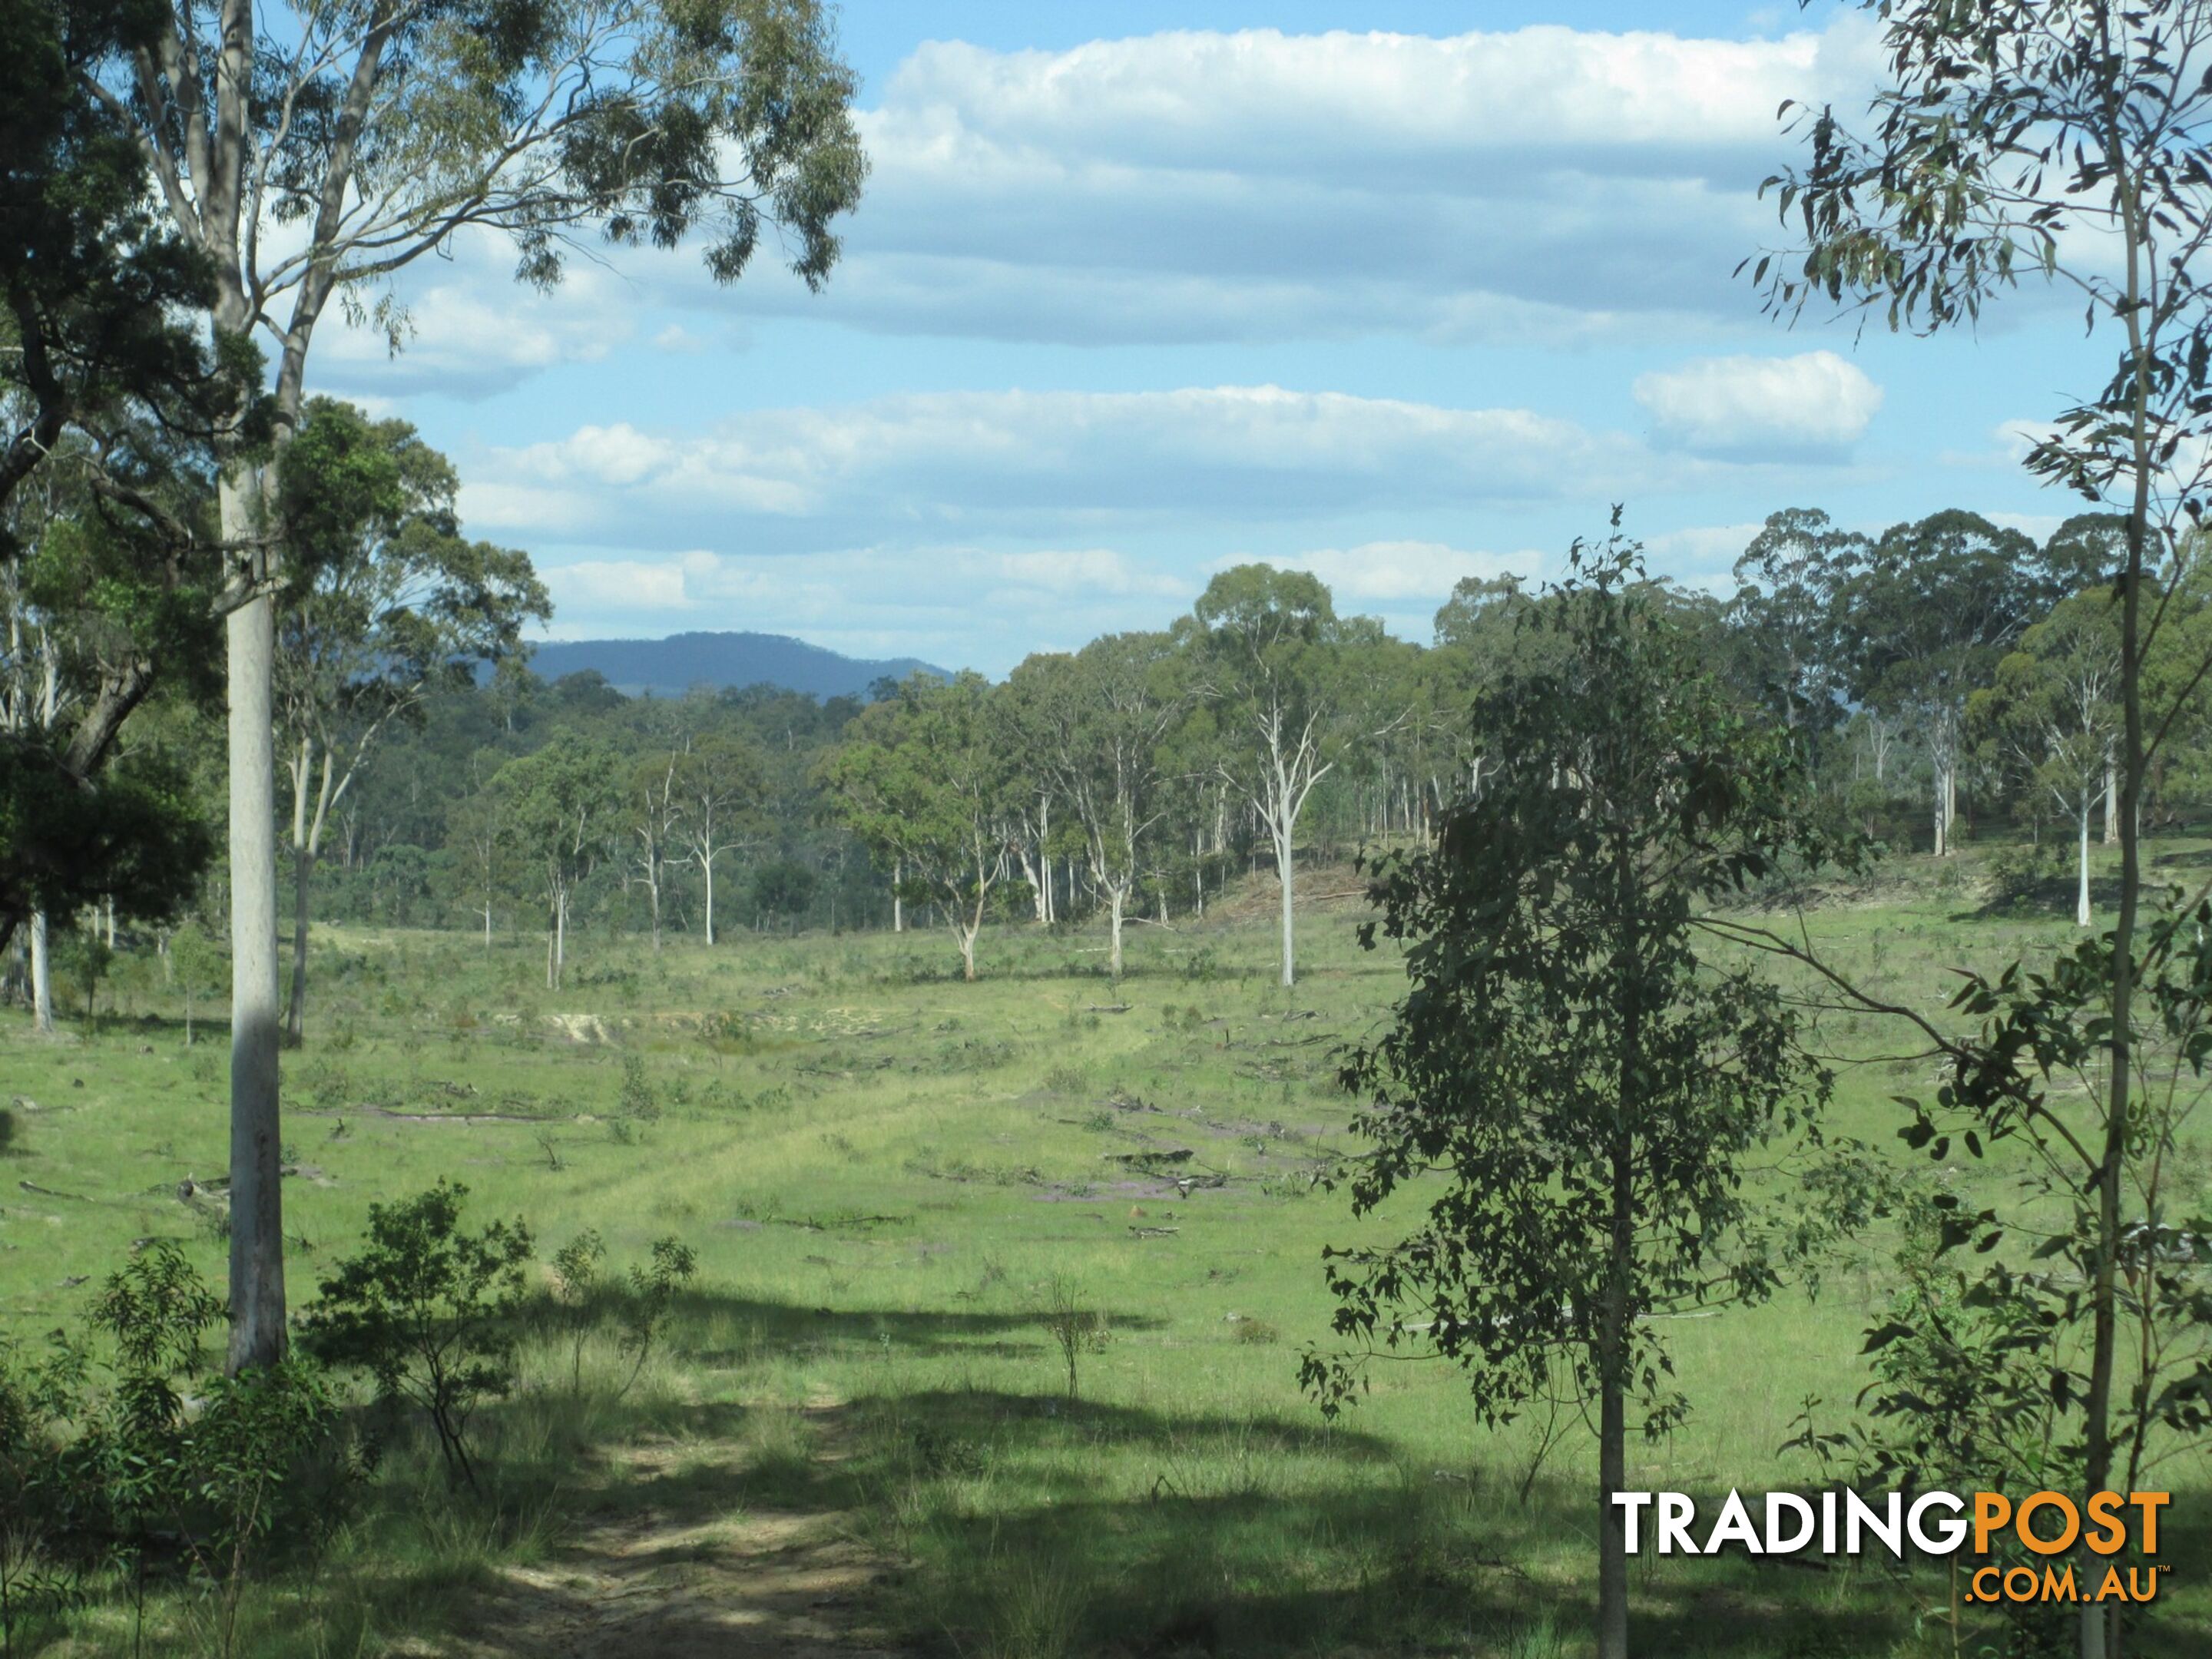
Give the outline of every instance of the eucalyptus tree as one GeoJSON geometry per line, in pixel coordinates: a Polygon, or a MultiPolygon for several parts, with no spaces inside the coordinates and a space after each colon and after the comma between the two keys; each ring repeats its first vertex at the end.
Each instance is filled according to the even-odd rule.
{"type": "Polygon", "coordinates": [[[1975,690],[1988,684],[1998,662],[2027,627],[2059,595],[2042,569],[2033,539],[1972,514],[1953,509],[1890,528],[1840,584],[1835,600],[1848,618],[1853,695],[1918,732],[1932,767],[1932,844],[1938,857],[1952,850],[1967,702],[1975,690]]]}
{"type": "Polygon", "coordinates": [[[2023,633],[2015,648],[1997,664],[1992,684],[1970,700],[1969,718],[2003,746],[2020,768],[2029,787],[2048,793],[2078,827],[2076,924],[2091,927],[2090,846],[2092,812],[2110,788],[2119,723],[2117,702],[2120,646],[2118,613],[2108,592],[2100,590],[2069,597],[2023,633]]]}
{"type": "Polygon", "coordinates": [[[210,631],[200,571],[189,556],[133,514],[109,507],[91,488],[82,441],[71,433],[59,454],[26,477],[0,506],[0,532],[12,549],[0,559],[0,949],[18,926],[28,923],[34,1023],[52,1029],[51,933],[95,902],[150,921],[167,920],[189,896],[213,848],[173,744],[146,734],[146,714],[163,678],[179,703],[208,697],[213,685],[200,670],[210,631]]]}
{"type": "MultiPolygon", "coordinates": [[[[2112,374],[2059,412],[2026,458],[2031,473],[2125,516],[2123,556],[2112,575],[2119,624],[2118,903],[2104,959],[2107,993],[2095,1039],[2108,1049],[2081,1218],[2092,1358],[2081,1409],[2086,1485],[2094,1491],[2111,1484],[2127,1150],[2136,1143],[2138,933],[2142,899],[2141,805],[2148,773],[2175,732],[2183,702],[2148,700],[2148,656],[2197,556],[2191,536],[2212,459],[2212,289],[2199,279],[2212,218],[2207,132],[2212,112],[2212,8],[2196,3],[2134,6],[2118,0],[2001,0],[1966,7],[1944,0],[1867,0],[1878,15],[1888,72],[1860,131],[1827,108],[1796,112],[1810,152],[1802,169],[1770,181],[1797,247],[1759,258],[1753,273],[1782,313],[1821,300],[1875,308],[1894,327],[1930,331],[1977,320],[1983,307],[2025,278],[2039,278],[2081,304],[2092,335],[2113,342],[2112,374]]],[[[2101,1659],[2117,1637],[2120,1612],[2111,1603],[2083,1607],[2078,1638],[2083,1659],[2101,1659]]],[[[2195,686],[2206,671],[2190,669],[2175,689],[2195,686]]]]}
{"type": "Polygon", "coordinates": [[[1344,691],[1337,646],[1339,626],[1328,587],[1312,574],[1249,563],[1214,576],[1194,608],[1200,653],[1222,741],[1214,769],[1252,807],[1270,837],[1280,886],[1281,984],[1294,985],[1294,840],[1300,817],[1316,786],[1334,769],[1345,750],[1344,691]]]}
{"type": "Polygon", "coordinates": [[[1081,830],[1084,860],[1108,913],[1109,975],[1117,983],[1122,975],[1124,923],[1129,901],[1146,872],[1154,832],[1170,807],[1168,738],[1188,702],[1188,662],[1171,634],[1134,632],[1102,636],[1075,654],[1033,657],[1017,667],[1001,694],[1022,706],[1031,751],[1051,793],[1064,802],[1081,830]]]}
{"type": "Polygon", "coordinates": [[[1446,717],[1451,770],[1448,785],[1439,794],[1446,803],[1478,789],[1486,759],[1465,715],[1477,697],[1534,653],[1544,650],[1542,632],[1525,626],[1526,613],[1538,602],[1520,577],[1510,575],[1462,578],[1434,618],[1430,666],[1446,717]]]}
{"type": "Polygon", "coordinates": [[[1348,1169],[1353,1212],[1364,1216],[1399,1196],[1427,1206],[1400,1242],[1325,1251],[1337,1334],[1357,1346],[1333,1355],[1309,1350],[1302,1376],[1332,1414],[1359,1385],[1369,1357],[1426,1346],[1464,1367],[1484,1420],[1498,1423],[1534,1399],[1595,1409],[1599,1444],[1597,1651],[1605,1659],[1628,1654],[1624,1515],[1631,1407],[1655,1438],[1685,1414],[1656,1316],[1768,1296],[1778,1278],[1766,1230],[1741,1184],[1748,1158],[1819,1106],[1828,1081],[1797,1046],[1796,1012],[1740,952],[1700,952],[1699,912],[1765,869],[1791,836],[1789,747],[1774,728],[1750,722],[1625,544],[1577,550],[1577,576],[1522,614],[1544,645],[1509,665],[1477,702],[1474,723],[1491,760],[1480,789],[1448,811],[1435,849],[1388,854],[1371,866],[1382,915],[1359,930],[1368,949],[1382,936],[1403,943],[1409,988],[1384,1035],[1352,1056],[1344,1081],[1366,1100],[1353,1127],[1370,1149],[1348,1169]]]}
{"type": "Polygon", "coordinates": [[[352,404],[317,398],[309,402],[283,474],[279,499],[288,549],[276,624],[275,700],[292,792],[289,831],[295,878],[293,959],[284,1035],[295,1045],[304,1035],[312,879],[331,815],[355,785],[378,741],[393,725],[419,720],[426,699],[438,689],[471,683],[477,664],[493,664],[521,653],[524,625],[550,617],[550,601],[526,554],[465,539],[459,532],[454,469],[404,420],[372,421],[352,404]]]}
{"type": "Polygon", "coordinates": [[[148,206],[149,168],[130,125],[81,96],[76,77],[145,38],[145,12],[101,0],[4,0],[0,13],[0,572],[6,615],[0,649],[0,819],[10,826],[0,861],[0,951],[28,919],[36,935],[91,894],[132,898],[131,862],[172,866],[189,849],[167,833],[181,830],[206,857],[196,825],[171,821],[143,786],[108,775],[126,723],[166,678],[187,694],[207,690],[193,669],[203,647],[189,614],[209,605],[210,528],[198,510],[202,436],[214,419],[251,413],[251,386],[239,359],[216,352],[186,315],[207,294],[207,272],[148,206]]]}
{"type": "Polygon", "coordinates": [[[648,903],[650,938],[655,953],[662,948],[664,898],[669,872],[684,860],[676,852],[683,810],[676,777],[680,755],[673,751],[644,756],[630,768],[623,829],[630,844],[631,881],[646,890],[648,903]]]}
{"type": "Polygon", "coordinates": [[[1005,878],[1019,778],[1004,711],[988,680],[965,671],[947,682],[919,672],[860,714],[848,729],[846,740],[823,762],[819,775],[842,819],[880,864],[897,869],[902,893],[939,904],[960,950],[964,980],[976,979],[975,950],[994,890],[1005,878]]]}
{"type": "Polygon", "coordinates": [[[667,781],[668,799],[674,811],[673,833],[702,872],[704,891],[703,921],[706,943],[715,943],[716,860],[747,844],[759,831],[765,767],[758,746],[739,733],[711,731],[692,740],[675,759],[667,781]]]}
{"type": "Polygon", "coordinates": [[[587,236],[668,247],[702,233],[708,270],[718,283],[736,280],[771,230],[811,289],[822,285],[839,255],[834,222],[856,203],[866,168],[849,109],[854,89],[822,0],[727,0],[561,8],[515,0],[377,0],[340,7],[235,0],[175,0],[120,51],[79,68],[77,87],[138,139],[173,232],[206,270],[210,297],[204,313],[220,351],[237,354],[261,337],[274,349],[272,449],[264,460],[237,420],[219,431],[221,532],[235,562],[228,633],[234,970],[232,1368],[271,1362],[284,1348],[279,1152],[271,676],[274,596],[285,552],[269,509],[285,447],[299,430],[315,331],[333,303],[403,345],[410,325],[392,280],[414,261],[488,232],[513,244],[518,279],[543,289],[559,283],[568,245],[587,236]]]}
{"type": "Polygon", "coordinates": [[[572,732],[562,732],[543,748],[506,763],[494,778],[501,828],[519,858],[533,869],[547,918],[546,986],[556,991],[562,987],[569,924],[576,890],[605,857],[618,833],[622,797],[617,758],[603,745],[572,732]]]}
{"type": "Polygon", "coordinates": [[[1843,641],[1847,620],[1838,613],[1843,590],[1863,568],[1872,549],[1865,536],[1840,528],[1819,509],[1790,508],[1770,514],[1733,568],[1739,588],[1729,607],[1729,620],[1751,653],[1756,690],[1797,738],[1809,770],[1817,760],[1820,738],[1843,720],[1850,658],[1843,641]]]}

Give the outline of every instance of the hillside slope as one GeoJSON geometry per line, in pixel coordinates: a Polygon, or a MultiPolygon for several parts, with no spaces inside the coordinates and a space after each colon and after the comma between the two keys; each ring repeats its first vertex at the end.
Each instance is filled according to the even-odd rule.
{"type": "Polygon", "coordinates": [[[902,678],[918,670],[944,676],[945,671],[913,659],[857,659],[790,636],[752,632],[698,632],[676,635],[664,640],[592,640],[540,643],[532,656],[532,669],[547,680],[593,669],[628,696],[678,696],[695,684],[734,689],[763,683],[824,698],[839,696],[865,696],[869,685],[881,678],[902,678]]]}

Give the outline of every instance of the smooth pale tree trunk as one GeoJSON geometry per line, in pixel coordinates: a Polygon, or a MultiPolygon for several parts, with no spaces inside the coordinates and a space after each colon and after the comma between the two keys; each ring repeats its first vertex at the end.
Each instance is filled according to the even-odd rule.
{"type": "MultiPolygon", "coordinates": [[[[230,1180],[230,1338],[228,1363],[233,1373],[276,1364],[286,1351],[282,1220],[276,871],[272,707],[273,599],[265,590],[232,612],[226,621],[229,821],[228,837],[233,957],[230,1180]]],[[[250,526],[242,486],[227,479],[221,492],[225,536],[242,541],[250,526]]]]}
{"type": "Polygon", "coordinates": [[[34,1031],[50,1035],[54,1029],[50,949],[47,914],[41,908],[32,913],[29,929],[29,975],[32,994],[34,1031]]]}
{"type": "Polygon", "coordinates": [[[2079,840],[2077,926],[2088,928],[2092,923],[2089,853],[2090,841],[2090,804],[2084,800],[2079,814],[2079,840]]]}
{"type": "Polygon", "coordinates": [[[971,927],[962,922],[956,922],[955,930],[958,938],[963,966],[963,980],[970,983],[977,978],[975,953],[979,927],[971,927]]]}
{"type": "Polygon", "coordinates": [[[1109,884],[1108,889],[1109,907],[1110,928],[1109,970],[1112,980],[1117,986],[1122,975],[1123,958],[1122,940],[1126,888],[1109,884]]]}
{"type": "Polygon", "coordinates": [[[304,1015],[308,948],[310,890],[316,855],[311,845],[302,844],[295,847],[293,943],[289,995],[285,1014],[284,1041],[289,1047],[300,1047],[304,1036],[304,1015]]]}
{"type": "Polygon", "coordinates": [[[705,939],[711,948],[715,943],[714,866],[712,857],[706,857],[702,860],[705,884],[704,904],[705,939]]]}
{"type": "Polygon", "coordinates": [[[1280,889],[1281,960],[1280,984],[1288,988],[1295,984],[1293,916],[1294,900],[1293,880],[1293,852],[1288,834],[1279,834],[1274,837],[1280,889]]]}
{"type": "Polygon", "coordinates": [[[902,902],[899,887],[902,881],[902,860],[895,860],[894,866],[893,908],[893,930],[896,934],[904,932],[902,902]]]}
{"type": "Polygon", "coordinates": [[[2112,845],[2119,840],[2119,798],[2115,764],[2107,762],[2105,776],[2104,811],[2102,838],[2104,844],[2112,845]]]}
{"type": "Polygon", "coordinates": [[[565,968],[565,925],[568,908],[568,894],[565,888],[556,888],[553,897],[551,923],[548,944],[547,988],[556,991],[561,988],[565,968]]]}

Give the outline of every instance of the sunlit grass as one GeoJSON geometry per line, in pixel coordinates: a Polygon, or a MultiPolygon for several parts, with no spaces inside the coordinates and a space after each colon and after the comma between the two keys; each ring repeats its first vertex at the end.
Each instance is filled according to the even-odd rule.
{"type": "MultiPolygon", "coordinates": [[[[488,1494],[453,1494],[427,1444],[395,1443],[356,1513],[309,1559],[287,1559],[249,1600],[248,1652],[269,1656],[538,1651],[509,1602],[519,1572],[561,1585],[597,1527],[665,1528],[683,1540],[666,1571],[787,1517],[811,1517],[885,1565],[866,1619],[891,1641],[961,1654],[1425,1651],[1559,1656],[1586,1652],[1595,1516],[1589,1437],[1575,1424],[1540,1464],[1535,1421],[1482,1431],[1458,1378],[1433,1363],[1382,1367],[1366,1401],[1331,1427],[1297,1389],[1297,1351],[1328,1333],[1319,1249],[1364,1232],[1310,1177],[1344,1146],[1335,1050],[1374,1031],[1400,983],[1392,957],[1358,951],[1341,911],[1305,920],[1300,986],[1277,988],[1267,920],[1133,930],[1127,981],[1109,986],[1093,935],[1005,927],[988,935],[973,987],[943,934],[730,940],[719,951],[580,939],[568,989],[546,993],[538,942],[345,930],[320,935],[307,1047],[286,1057],[287,1221],[294,1304],[359,1235],[368,1206],[451,1177],[471,1187],[471,1214],[526,1218],[544,1258],[585,1226],[600,1232],[617,1275],[672,1233],[699,1251],[699,1275],[641,1368],[604,1322],[577,1333],[548,1298],[512,1398],[483,1418],[488,1494]],[[1070,1401],[1063,1354],[1040,1318],[1056,1293],[1099,1316],[1070,1401]],[[624,1100],[625,1056],[640,1060],[648,1098],[624,1100]],[[507,1647],[481,1646],[489,1607],[504,1608],[507,1647]],[[1189,1161],[1146,1170],[1143,1155],[1184,1149],[1189,1161]]],[[[0,1242],[0,1319],[27,1340],[80,1316],[87,1297],[137,1237],[181,1237],[212,1280],[223,1272],[219,1206],[179,1200],[179,1183],[218,1178],[227,1152],[222,1028],[185,1048],[179,1015],[145,969],[100,1029],[40,1043],[15,1026],[0,1040],[15,1117],[0,1242]]],[[[1695,1414],[1665,1440],[1631,1448],[1635,1483],[1706,1493],[1818,1480],[1808,1458],[1778,1451],[1807,1401],[1840,1423],[1864,1381],[1861,1335],[1896,1279],[1880,1231],[1828,1263],[1820,1296],[1670,1322],[1667,1334],[1695,1414]]],[[[1735,1560],[1638,1564],[1639,1646],[1666,1654],[1931,1654],[1949,1649],[1914,1621],[1935,1587],[1735,1560]]],[[[1924,1005],[1948,998],[1955,964],[1988,965],[2071,936],[2062,915],[1978,915],[1972,891],[1905,866],[1875,904],[1831,905],[1809,922],[1853,969],[1924,1005]]],[[[2172,1576],[2143,1654],[2200,1652],[2211,1632],[2201,1463],[2178,1471],[2172,1576]]],[[[1897,1095],[1927,1086],[1926,1063],[1899,1059],[1843,1073],[1829,1128],[1893,1146],[1897,1095]]],[[[128,1652],[112,1585],[96,1594],[54,1654],[128,1652]]],[[[165,1589],[149,1607],[156,1651],[202,1651],[191,1597],[165,1589]]],[[[1823,1035],[1838,1053],[1884,1053],[1897,1034],[1832,1016],[1823,1035]]],[[[1966,1190],[2004,1179],[2002,1162],[1959,1172],[1966,1190]]]]}

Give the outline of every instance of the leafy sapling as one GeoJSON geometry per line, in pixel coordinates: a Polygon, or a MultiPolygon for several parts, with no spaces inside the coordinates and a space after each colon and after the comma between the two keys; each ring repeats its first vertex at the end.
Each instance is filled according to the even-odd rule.
{"type": "Polygon", "coordinates": [[[599,1268],[605,1254],[603,1240],[596,1230],[586,1228],[556,1253],[552,1264],[555,1294],[568,1317],[572,1345],[572,1394],[580,1394],[581,1355],[599,1286],[599,1268]]]}
{"type": "Polygon", "coordinates": [[[694,1249],[672,1237],[665,1237],[653,1243],[649,1267],[630,1268],[627,1276],[628,1294],[623,1311],[622,1351],[632,1357],[632,1368],[615,1398],[625,1397],[640,1376],[663,1329],[676,1294],[694,1277],[696,1262],[694,1249]]]}
{"type": "Polygon", "coordinates": [[[1626,1488],[1628,1432],[1660,1435],[1686,1411],[1655,1316],[1770,1294],[1780,1265],[1742,1186],[1748,1157],[1807,1120],[1829,1085],[1798,1046],[1794,1011],[1732,951],[1704,949],[1699,920],[1713,901],[1764,875],[1793,841],[1788,751],[1775,732],[1750,724],[1704,665],[1697,640],[1619,535],[1601,550],[1577,545],[1577,577],[1528,609],[1522,626],[1540,636],[1478,704],[1476,732],[1498,765],[1447,816],[1435,848],[1387,857],[1374,874],[1382,918],[1360,930],[1403,942],[1409,988],[1386,1032],[1352,1058],[1343,1080],[1365,1100],[1353,1127],[1371,1149],[1346,1172],[1356,1215],[1382,1210],[1403,1187],[1424,1206],[1402,1240],[1325,1252],[1343,1353],[1308,1352],[1302,1378],[1331,1413],[1358,1388],[1368,1356],[1413,1347],[1437,1352],[1467,1370],[1481,1418],[1501,1423],[1525,1405],[1565,1401],[1599,1430],[1597,1642],[1599,1659],[1626,1659],[1626,1543],[1612,1495],[1626,1488]]]}
{"type": "Polygon", "coordinates": [[[514,1380],[516,1324],[533,1242],[526,1224],[495,1220],[477,1232],[465,1231],[459,1224],[468,1188],[441,1180],[433,1188],[402,1203],[371,1205],[366,1245],[325,1279],[307,1323],[317,1351],[328,1360],[366,1370],[387,1404],[413,1401],[428,1415],[452,1479],[475,1490],[478,1482],[466,1432],[473,1415],[484,1401],[511,1393],[514,1380]]]}

